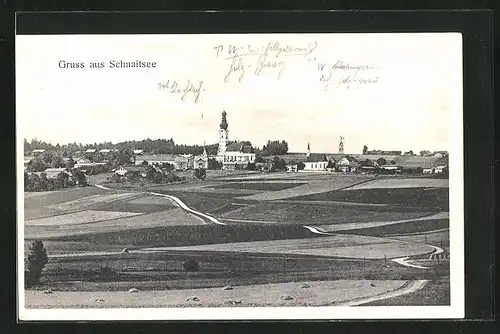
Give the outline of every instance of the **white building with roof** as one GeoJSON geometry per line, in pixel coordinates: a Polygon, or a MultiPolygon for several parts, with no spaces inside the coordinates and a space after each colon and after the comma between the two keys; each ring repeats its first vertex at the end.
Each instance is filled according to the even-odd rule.
{"type": "Polygon", "coordinates": [[[252,146],[245,142],[236,142],[228,144],[229,140],[228,131],[227,114],[224,110],[222,113],[222,118],[219,131],[219,145],[216,160],[223,163],[223,169],[243,169],[250,163],[255,163],[255,154],[252,146]]]}

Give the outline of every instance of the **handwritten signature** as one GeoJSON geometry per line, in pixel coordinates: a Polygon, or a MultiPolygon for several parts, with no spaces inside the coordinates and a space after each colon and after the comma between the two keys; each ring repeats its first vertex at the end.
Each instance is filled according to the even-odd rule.
{"type": "Polygon", "coordinates": [[[201,94],[206,89],[202,87],[204,83],[203,80],[199,81],[196,83],[192,82],[189,80],[184,84],[177,80],[167,80],[166,82],[162,82],[158,83],[159,90],[164,90],[172,94],[180,95],[182,101],[184,101],[190,96],[194,97],[194,103],[198,103],[202,101],[201,94]]]}
{"type": "Polygon", "coordinates": [[[215,52],[215,57],[229,62],[229,66],[224,73],[224,83],[230,82],[232,77],[236,77],[240,84],[249,72],[256,76],[269,72],[275,75],[279,81],[282,77],[289,57],[304,59],[304,62],[314,64],[313,70],[317,71],[319,82],[323,87],[326,92],[330,87],[339,88],[343,87],[347,89],[357,86],[357,87],[377,84],[380,79],[377,75],[376,66],[371,64],[353,64],[344,60],[324,61],[316,58],[317,56],[314,51],[318,48],[318,44],[315,40],[302,45],[294,45],[281,43],[277,41],[269,41],[260,46],[256,45],[218,45],[212,48],[215,52]]]}
{"type": "Polygon", "coordinates": [[[323,86],[325,91],[328,90],[331,85],[336,88],[344,87],[349,90],[352,86],[363,85],[370,85],[377,84],[380,79],[374,72],[377,68],[373,65],[367,64],[351,64],[348,62],[342,60],[338,60],[332,65],[320,61],[313,57],[308,60],[316,64],[316,68],[320,73],[319,81],[323,86]]]}
{"type": "Polygon", "coordinates": [[[317,46],[317,42],[310,42],[305,46],[294,46],[287,44],[282,44],[276,41],[269,41],[267,44],[260,46],[249,45],[245,46],[230,45],[226,47],[223,45],[218,45],[213,48],[216,53],[216,57],[222,54],[226,54],[225,60],[230,60],[231,62],[224,78],[225,83],[229,82],[233,72],[238,78],[238,82],[241,83],[245,77],[246,70],[253,72],[253,76],[259,76],[265,71],[276,69],[277,73],[277,79],[281,79],[285,68],[285,60],[277,58],[296,56],[306,56],[312,53],[317,46]]]}

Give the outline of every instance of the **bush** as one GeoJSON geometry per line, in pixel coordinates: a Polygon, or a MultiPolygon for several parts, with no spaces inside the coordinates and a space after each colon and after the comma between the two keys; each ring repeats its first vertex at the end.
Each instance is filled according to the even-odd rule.
{"type": "Polygon", "coordinates": [[[204,180],[206,177],[206,170],[203,168],[198,168],[200,169],[195,169],[194,174],[194,176],[198,179],[204,180]]]}
{"type": "Polygon", "coordinates": [[[183,264],[184,270],[190,272],[194,272],[199,270],[199,264],[197,260],[195,259],[187,259],[183,264]]]}
{"type": "Polygon", "coordinates": [[[26,260],[25,279],[25,283],[26,287],[30,287],[39,284],[41,276],[42,271],[48,261],[48,259],[45,248],[42,241],[36,239],[32,244],[29,249],[30,252],[26,260]]]}
{"type": "Polygon", "coordinates": [[[256,165],[255,163],[251,163],[249,162],[246,167],[247,170],[255,171],[256,169],[256,165]]]}

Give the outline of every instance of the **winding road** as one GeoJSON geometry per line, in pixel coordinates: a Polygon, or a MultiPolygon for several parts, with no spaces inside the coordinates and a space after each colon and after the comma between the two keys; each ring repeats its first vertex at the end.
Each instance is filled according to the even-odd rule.
{"type": "MultiPolygon", "coordinates": [[[[147,194],[164,197],[168,198],[173,201],[181,208],[186,211],[199,217],[201,217],[210,221],[213,223],[220,225],[227,225],[227,224],[220,221],[213,217],[190,208],[183,202],[178,198],[174,196],[159,193],[153,192],[144,192],[147,194]]],[[[113,189],[105,187],[101,185],[94,185],[97,187],[101,189],[108,190],[113,190],[113,189]]]]}

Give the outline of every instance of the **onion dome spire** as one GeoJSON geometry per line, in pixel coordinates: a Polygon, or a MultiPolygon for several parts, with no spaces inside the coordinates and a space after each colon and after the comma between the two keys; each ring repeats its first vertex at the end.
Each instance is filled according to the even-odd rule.
{"type": "Polygon", "coordinates": [[[228,124],[226,118],[227,113],[224,110],[222,113],[222,120],[220,124],[220,128],[224,130],[227,130],[228,126],[228,124]]]}

